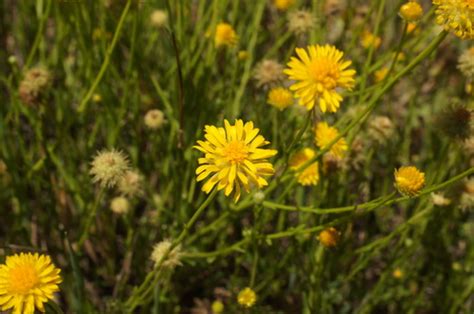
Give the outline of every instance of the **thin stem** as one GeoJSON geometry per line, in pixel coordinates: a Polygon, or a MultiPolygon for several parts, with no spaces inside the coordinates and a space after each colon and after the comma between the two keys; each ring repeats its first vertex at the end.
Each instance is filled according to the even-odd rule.
{"type": "Polygon", "coordinates": [[[105,188],[101,187],[99,192],[96,197],[92,208],[88,216],[78,243],[79,247],[81,247],[87,238],[88,236],[90,227],[94,218],[96,217],[98,208],[101,200],[105,192],[105,188]]]}
{"type": "Polygon", "coordinates": [[[26,69],[29,67],[38,48],[43,31],[50,11],[52,3],[52,0],[49,0],[45,11],[43,15],[41,17],[36,35],[34,40],[33,45],[29,53],[23,68],[26,69]]]}
{"type": "Polygon", "coordinates": [[[98,73],[93,83],[86,94],[86,96],[82,100],[78,108],[78,112],[83,113],[86,109],[87,105],[95,90],[100,82],[106,71],[110,62],[111,55],[114,50],[119,37],[120,37],[120,33],[125,20],[125,18],[131,6],[132,0],[128,0],[123,11],[116,29],[112,40],[111,44],[107,50],[104,60],[98,73]]]}

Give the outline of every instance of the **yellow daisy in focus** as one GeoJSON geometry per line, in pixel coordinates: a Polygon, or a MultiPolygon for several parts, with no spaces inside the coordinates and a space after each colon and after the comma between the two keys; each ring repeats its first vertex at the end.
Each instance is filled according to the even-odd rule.
{"type": "Polygon", "coordinates": [[[253,122],[247,122],[244,124],[242,120],[238,119],[233,126],[228,121],[224,119],[224,128],[212,126],[205,126],[205,137],[206,141],[198,141],[194,147],[205,154],[204,158],[199,158],[198,162],[201,165],[196,169],[197,181],[201,181],[212,175],[203,186],[202,189],[205,193],[210,193],[216,184],[218,190],[224,190],[225,195],[228,196],[234,191],[234,201],[237,202],[241,195],[242,186],[247,193],[253,185],[259,188],[269,185],[263,177],[273,175],[274,172],[273,165],[266,160],[277,154],[277,150],[260,148],[263,146],[270,144],[262,135],[258,135],[259,129],[254,127],[253,122]]]}
{"type": "Polygon", "coordinates": [[[311,110],[317,101],[322,112],[336,112],[338,109],[343,98],[339,93],[339,89],[347,89],[351,90],[355,83],[354,76],[356,71],[348,68],[352,62],[342,60],[344,54],[333,46],[327,45],[323,46],[315,45],[310,45],[306,50],[302,48],[296,48],[296,53],[300,59],[293,56],[288,64],[288,68],[283,71],[288,75],[290,79],[298,81],[289,88],[295,92],[296,97],[300,99],[300,104],[311,110]]]}
{"type": "Polygon", "coordinates": [[[395,179],[395,186],[399,192],[403,195],[411,197],[417,195],[424,186],[425,182],[425,174],[419,171],[416,167],[412,166],[402,166],[397,171],[396,169],[394,173],[395,179]]]}
{"type": "Polygon", "coordinates": [[[432,0],[433,4],[437,6],[435,11],[436,17],[436,22],[440,25],[444,27],[444,29],[451,32],[461,39],[474,39],[474,0],[432,0]]]}
{"type": "MultiPolygon", "coordinates": [[[[319,181],[319,166],[317,161],[308,166],[302,171],[295,174],[298,179],[298,183],[302,184],[304,186],[317,185],[319,181]]],[[[293,155],[289,162],[290,168],[297,171],[307,162],[313,158],[316,154],[314,150],[310,148],[305,148],[293,155]]]]}
{"type": "Polygon", "coordinates": [[[238,37],[235,31],[231,25],[227,23],[219,23],[216,28],[215,37],[214,39],[216,47],[227,46],[231,47],[236,45],[238,41],[238,37]]]}
{"type": "MultiPolygon", "coordinates": [[[[335,138],[339,136],[339,131],[334,127],[329,126],[326,122],[321,122],[316,125],[315,132],[315,142],[317,146],[321,149],[325,149],[335,138]]],[[[329,152],[335,156],[339,158],[343,158],[348,148],[347,143],[344,138],[340,138],[330,149],[329,152]]]]}
{"type": "Polygon", "coordinates": [[[293,94],[288,89],[281,87],[275,87],[277,88],[272,88],[268,94],[267,99],[267,103],[281,110],[282,110],[290,106],[294,103],[293,94]]]}
{"type": "Polygon", "coordinates": [[[247,308],[249,308],[253,306],[256,302],[257,298],[256,294],[251,288],[247,287],[240,291],[237,298],[238,303],[243,306],[247,308]]]}
{"type": "Polygon", "coordinates": [[[31,314],[35,312],[35,306],[40,312],[45,312],[44,304],[53,298],[53,294],[59,290],[58,286],[61,282],[60,274],[60,269],[56,268],[52,262],[50,256],[27,253],[21,253],[6,257],[6,263],[0,266],[0,306],[3,312],[13,308],[13,313],[18,313],[31,314]]]}

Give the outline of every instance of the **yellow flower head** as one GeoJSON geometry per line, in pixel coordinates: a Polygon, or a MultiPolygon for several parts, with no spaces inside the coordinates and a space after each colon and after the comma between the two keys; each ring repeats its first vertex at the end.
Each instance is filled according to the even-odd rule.
{"type": "Polygon", "coordinates": [[[410,34],[414,32],[417,28],[418,27],[417,24],[413,23],[409,23],[407,24],[406,33],[409,34],[410,34]]]}
{"type": "Polygon", "coordinates": [[[13,313],[33,314],[36,307],[40,312],[45,312],[44,303],[53,299],[53,294],[59,290],[59,285],[62,281],[59,275],[60,269],[56,268],[49,256],[29,253],[21,253],[6,257],[5,264],[0,265],[0,306],[2,311],[6,311],[13,308],[13,313]]]}
{"type": "Polygon", "coordinates": [[[298,81],[289,88],[296,92],[296,97],[300,99],[300,104],[304,106],[310,111],[317,101],[322,112],[336,112],[338,109],[343,98],[337,91],[342,88],[351,89],[355,84],[354,76],[356,72],[351,69],[346,69],[351,65],[351,61],[346,61],[342,60],[344,54],[333,46],[327,45],[323,46],[315,45],[310,45],[306,50],[302,48],[296,48],[296,53],[300,59],[293,56],[288,64],[288,68],[283,71],[288,75],[290,79],[298,81]]]}
{"type": "Polygon", "coordinates": [[[405,21],[410,22],[415,22],[420,19],[423,14],[423,9],[419,3],[414,1],[409,1],[401,6],[399,13],[400,15],[405,21]]]}
{"type": "Polygon", "coordinates": [[[394,171],[395,181],[395,186],[400,193],[406,196],[416,196],[423,187],[425,183],[425,177],[424,173],[420,172],[416,167],[412,166],[404,166],[394,171]]]}
{"type": "Polygon", "coordinates": [[[249,55],[249,52],[245,50],[240,50],[242,51],[239,51],[237,55],[238,59],[242,61],[248,59],[249,55]]]}
{"type": "Polygon", "coordinates": [[[365,31],[362,35],[361,41],[361,45],[366,49],[371,48],[369,47],[374,46],[375,49],[379,48],[381,44],[381,38],[368,31],[365,31]]]}
{"type": "Polygon", "coordinates": [[[224,312],[224,304],[223,302],[219,300],[215,300],[211,305],[212,314],[220,314],[224,312]]]}
{"type": "Polygon", "coordinates": [[[267,101],[267,103],[281,110],[282,110],[290,106],[294,103],[293,94],[288,89],[281,87],[275,87],[277,88],[272,88],[268,94],[267,101]]]}
{"type": "MultiPolygon", "coordinates": [[[[326,122],[321,122],[316,125],[315,132],[315,142],[317,146],[321,149],[325,149],[328,145],[331,142],[339,135],[339,131],[334,127],[329,126],[326,122]]],[[[339,158],[343,158],[348,148],[348,146],[344,138],[340,138],[330,149],[330,153],[334,155],[339,158]]]]}
{"type": "Polygon", "coordinates": [[[247,308],[249,308],[253,306],[256,302],[257,298],[256,294],[251,288],[247,287],[245,288],[239,292],[237,299],[238,303],[243,306],[247,308]]]}
{"type": "Polygon", "coordinates": [[[196,169],[197,181],[201,181],[212,175],[203,186],[202,189],[205,193],[210,193],[216,184],[218,190],[224,190],[225,195],[228,196],[234,191],[234,199],[236,203],[241,195],[242,186],[248,193],[252,184],[259,188],[269,185],[263,177],[274,175],[273,165],[266,160],[277,154],[277,151],[272,149],[264,149],[260,147],[271,143],[264,139],[263,135],[258,135],[260,129],[254,128],[253,122],[247,122],[244,124],[242,120],[238,119],[233,126],[228,121],[224,119],[224,127],[205,126],[205,137],[206,141],[197,141],[197,145],[193,147],[205,154],[204,158],[199,158],[199,162],[200,166],[196,169]]]}
{"type": "Polygon", "coordinates": [[[285,11],[291,6],[294,4],[295,0],[273,0],[274,5],[277,9],[281,11],[285,11]]]}
{"type": "Polygon", "coordinates": [[[376,83],[383,81],[386,77],[389,71],[389,68],[387,67],[382,67],[382,68],[374,72],[374,78],[376,83]]]}
{"type": "Polygon", "coordinates": [[[238,41],[238,37],[235,31],[231,25],[227,23],[219,23],[216,28],[215,37],[215,43],[216,47],[227,46],[231,47],[236,45],[238,41]]]}
{"type": "Polygon", "coordinates": [[[437,6],[435,11],[436,17],[436,22],[444,27],[444,29],[453,33],[458,37],[462,39],[474,39],[474,0],[432,0],[433,4],[437,6]]]}
{"type": "Polygon", "coordinates": [[[336,246],[339,241],[340,237],[340,233],[333,227],[329,227],[321,232],[318,237],[318,239],[324,247],[329,247],[327,248],[336,246]]]}
{"type": "MultiPolygon", "coordinates": [[[[298,177],[298,182],[304,186],[313,185],[317,185],[319,178],[319,169],[318,162],[314,162],[301,172],[294,174],[298,177]]],[[[316,154],[314,150],[310,148],[305,148],[293,155],[289,162],[290,168],[296,171],[300,168],[307,162],[313,158],[316,154]]]]}
{"type": "Polygon", "coordinates": [[[403,276],[404,275],[401,269],[397,267],[394,271],[393,270],[392,276],[397,279],[401,279],[403,276]]]}

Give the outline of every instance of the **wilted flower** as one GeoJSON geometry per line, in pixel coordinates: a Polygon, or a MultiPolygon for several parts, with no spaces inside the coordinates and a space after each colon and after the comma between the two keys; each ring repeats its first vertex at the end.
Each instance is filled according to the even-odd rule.
{"type": "Polygon", "coordinates": [[[436,121],[438,125],[440,130],[442,131],[448,136],[454,139],[463,140],[467,139],[471,134],[471,120],[472,114],[471,110],[461,105],[454,105],[438,114],[436,121]]]}
{"type": "Polygon", "coordinates": [[[256,293],[249,287],[247,287],[242,290],[238,293],[237,300],[239,304],[247,308],[251,307],[256,303],[257,297],[256,293]]]}
{"type": "MultiPolygon", "coordinates": [[[[157,266],[167,251],[171,248],[172,244],[171,240],[164,240],[154,245],[153,251],[150,259],[156,264],[154,265],[157,266]]],[[[179,244],[177,247],[173,248],[165,259],[162,263],[162,266],[166,268],[172,269],[176,267],[181,265],[180,259],[181,257],[181,248],[179,244]]]]}
{"type": "Polygon", "coordinates": [[[431,198],[434,205],[439,206],[446,206],[450,204],[451,204],[451,200],[445,197],[444,197],[442,193],[433,193],[435,192],[431,193],[431,198]]]}
{"type": "Polygon", "coordinates": [[[168,16],[166,11],[160,10],[155,10],[151,13],[150,18],[150,22],[152,26],[159,28],[165,27],[167,25],[168,21],[168,16]]]}
{"type": "Polygon", "coordinates": [[[216,47],[218,47],[227,46],[232,47],[236,45],[238,41],[238,37],[234,29],[230,24],[226,23],[219,23],[216,28],[215,37],[214,39],[216,47]]]}
{"type": "Polygon", "coordinates": [[[307,33],[313,29],[315,24],[315,19],[312,12],[304,10],[297,10],[299,11],[290,12],[288,15],[288,27],[289,31],[298,35],[302,34],[307,33]]]}
{"type": "Polygon", "coordinates": [[[298,81],[289,88],[295,92],[296,97],[300,99],[300,104],[310,110],[318,103],[322,112],[336,112],[338,109],[343,98],[340,94],[341,89],[347,89],[351,90],[355,83],[354,76],[356,70],[346,69],[351,65],[351,61],[343,61],[343,52],[338,50],[333,46],[327,45],[323,46],[315,45],[310,45],[306,49],[296,48],[296,53],[300,59],[293,56],[288,64],[288,68],[284,70],[291,80],[298,81]]]}
{"type": "Polygon", "coordinates": [[[127,170],[118,183],[118,191],[124,195],[131,197],[143,194],[142,186],[143,184],[143,177],[141,173],[137,170],[127,170]]]}
{"type": "Polygon", "coordinates": [[[368,135],[371,139],[380,144],[384,144],[391,139],[395,131],[395,127],[389,117],[383,116],[377,116],[368,122],[368,135]]]}
{"type": "Polygon", "coordinates": [[[32,105],[38,104],[41,100],[51,83],[51,75],[46,69],[39,67],[28,70],[25,75],[19,86],[19,95],[21,99],[25,104],[32,105]]]}
{"type": "Polygon", "coordinates": [[[110,204],[110,209],[115,213],[121,215],[121,214],[125,214],[129,211],[130,205],[128,199],[122,196],[117,197],[113,198],[110,204]]]}
{"type": "Polygon", "coordinates": [[[283,70],[283,66],[276,61],[272,60],[264,60],[257,64],[254,71],[254,78],[257,82],[258,87],[270,85],[275,84],[280,82],[284,80],[283,70]]]}
{"type": "Polygon", "coordinates": [[[424,186],[425,182],[425,174],[419,171],[416,167],[412,166],[402,166],[397,171],[396,169],[394,173],[395,179],[395,186],[402,195],[412,197],[418,195],[420,191],[424,186]]]}
{"type": "Polygon", "coordinates": [[[129,168],[128,158],[119,150],[111,149],[113,150],[105,150],[98,152],[91,163],[90,173],[93,177],[93,182],[98,182],[103,187],[111,187],[115,186],[124,175],[129,168]]]}
{"type": "Polygon", "coordinates": [[[294,102],[293,94],[288,89],[281,87],[277,87],[273,88],[269,91],[267,99],[267,103],[281,110],[282,110],[292,105],[294,102]]]}
{"type": "Polygon", "coordinates": [[[470,79],[474,79],[474,47],[470,47],[472,48],[465,50],[462,55],[459,57],[458,62],[458,68],[466,77],[470,79]]]}

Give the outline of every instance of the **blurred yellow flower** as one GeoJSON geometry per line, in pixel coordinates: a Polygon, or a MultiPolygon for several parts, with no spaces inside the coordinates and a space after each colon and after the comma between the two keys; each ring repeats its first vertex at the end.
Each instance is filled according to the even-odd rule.
{"type": "MultiPolygon", "coordinates": [[[[316,125],[315,132],[315,142],[317,146],[321,149],[325,149],[335,138],[339,136],[339,131],[334,127],[329,126],[326,122],[321,122],[316,125]]],[[[343,158],[348,148],[348,146],[344,138],[340,138],[330,149],[329,152],[339,158],[343,158]]]]}
{"type": "Polygon", "coordinates": [[[251,288],[247,287],[245,288],[239,292],[237,299],[238,303],[243,306],[247,308],[249,308],[253,306],[256,302],[257,298],[256,294],[251,288]]]}
{"type": "Polygon", "coordinates": [[[336,112],[338,109],[343,98],[339,93],[340,88],[351,90],[355,83],[354,76],[356,71],[348,68],[352,62],[342,60],[344,54],[333,46],[327,45],[323,46],[315,45],[310,45],[306,50],[302,48],[296,48],[296,53],[300,59],[293,56],[288,64],[288,68],[284,70],[290,79],[298,81],[289,88],[296,92],[296,97],[300,99],[300,104],[311,110],[317,101],[322,112],[336,112]]]}
{"type": "Polygon", "coordinates": [[[375,82],[379,82],[383,81],[386,77],[389,71],[389,69],[388,67],[384,67],[374,72],[374,76],[375,82]]]}
{"type": "Polygon", "coordinates": [[[435,11],[436,17],[436,22],[440,25],[444,27],[444,29],[451,32],[461,39],[474,39],[474,0],[432,0],[433,4],[437,6],[435,11]]]}
{"type": "Polygon", "coordinates": [[[421,18],[423,14],[423,9],[419,3],[415,1],[410,1],[402,5],[399,11],[400,16],[406,21],[409,22],[415,22],[421,18]]]}
{"type": "Polygon", "coordinates": [[[399,192],[403,195],[411,197],[417,195],[423,187],[425,183],[425,174],[419,171],[416,167],[412,166],[402,166],[397,171],[396,169],[394,173],[395,179],[395,186],[399,192]]]}
{"type": "Polygon", "coordinates": [[[401,279],[403,276],[404,275],[401,269],[397,267],[393,272],[392,274],[394,278],[399,279],[401,279]]]}
{"type": "Polygon", "coordinates": [[[288,89],[281,87],[275,87],[277,88],[272,88],[268,94],[267,101],[267,103],[281,110],[282,110],[293,104],[294,102],[293,94],[288,89]]]}
{"type": "Polygon", "coordinates": [[[411,34],[413,32],[417,29],[417,24],[413,23],[408,23],[407,25],[406,32],[407,34],[411,34]]]}
{"type": "Polygon", "coordinates": [[[244,50],[242,50],[238,52],[238,59],[240,60],[244,60],[248,59],[249,55],[248,51],[244,50]]]}
{"type": "Polygon", "coordinates": [[[254,128],[253,122],[248,122],[244,124],[242,120],[238,119],[233,126],[228,121],[224,119],[224,128],[218,128],[214,126],[205,126],[205,135],[206,141],[198,141],[194,147],[205,154],[205,158],[199,158],[199,162],[200,166],[196,169],[197,181],[201,181],[212,175],[203,186],[202,189],[205,193],[210,193],[217,183],[217,190],[224,190],[225,195],[228,196],[234,191],[234,201],[237,202],[241,195],[242,186],[248,193],[252,184],[259,188],[269,185],[263,177],[273,175],[274,172],[273,165],[266,160],[277,154],[277,150],[259,148],[262,146],[267,145],[271,142],[266,141],[262,135],[258,135],[260,129],[254,128]]]}
{"type": "Polygon", "coordinates": [[[318,239],[323,246],[328,247],[332,247],[336,246],[340,239],[340,233],[333,227],[329,227],[321,232],[318,237],[318,239]]]}
{"type": "Polygon", "coordinates": [[[5,264],[0,265],[0,306],[2,311],[7,311],[13,308],[13,313],[34,314],[35,308],[42,312],[46,312],[43,304],[53,299],[53,294],[59,290],[59,285],[62,281],[59,275],[60,271],[52,262],[50,257],[46,255],[40,255],[37,253],[22,253],[9,256],[7,256],[5,264]]]}
{"type": "MultiPolygon", "coordinates": [[[[302,184],[304,186],[317,185],[319,180],[319,167],[318,162],[314,162],[302,171],[295,174],[298,179],[298,183],[302,184]]],[[[310,148],[305,148],[293,155],[289,162],[290,168],[297,171],[307,162],[313,158],[314,158],[316,154],[314,150],[310,148]]]]}
{"type": "Polygon", "coordinates": [[[281,11],[285,11],[291,6],[295,3],[295,0],[273,0],[273,3],[276,8],[281,11]]]}
{"type": "Polygon", "coordinates": [[[374,46],[375,49],[379,48],[381,44],[381,38],[375,35],[368,31],[365,31],[362,35],[361,41],[361,45],[365,48],[367,49],[371,47],[372,46],[374,46]]]}
{"type": "Polygon", "coordinates": [[[214,37],[216,47],[227,46],[231,47],[236,45],[238,41],[238,37],[235,31],[231,25],[227,23],[219,23],[216,28],[215,37],[215,39],[214,37]]]}

